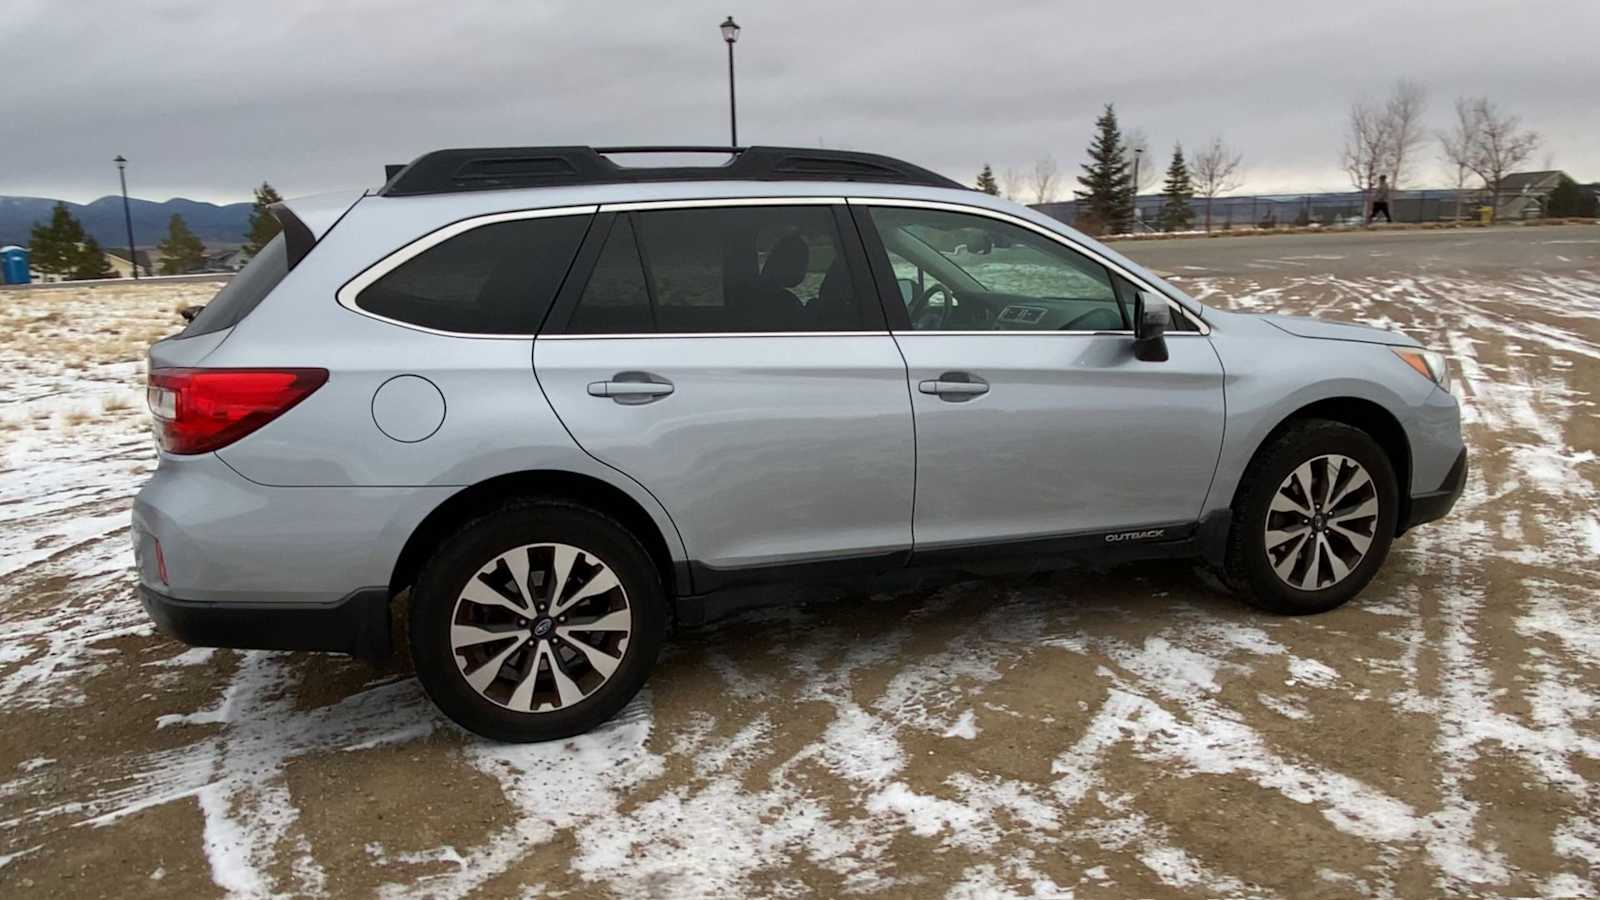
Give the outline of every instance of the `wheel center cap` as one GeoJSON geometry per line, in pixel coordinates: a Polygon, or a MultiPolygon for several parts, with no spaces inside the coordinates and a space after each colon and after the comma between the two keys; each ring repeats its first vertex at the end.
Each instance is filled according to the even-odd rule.
{"type": "Polygon", "coordinates": [[[548,637],[553,630],[555,624],[553,619],[548,617],[542,617],[533,624],[532,632],[535,637],[542,638],[548,637]]]}
{"type": "Polygon", "coordinates": [[[1313,528],[1318,531],[1324,530],[1326,523],[1326,519],[1322,514],[1318,514],[1313,517],[1312,522],[1313,528]]]}

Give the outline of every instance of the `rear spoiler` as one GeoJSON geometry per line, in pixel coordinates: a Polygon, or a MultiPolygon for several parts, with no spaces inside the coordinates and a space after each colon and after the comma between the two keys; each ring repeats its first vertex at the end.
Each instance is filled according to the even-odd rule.
{"type": "Polygon", "coordinates": [[[281,225],[286,245],[288,269],[292,270],[310,251],[315,244],[317,239],[310,229],[296,214],[281,203],[271,204],[268,209],[281,225]]]}
{"type": "Polygon", "coordinates": [[[280,201],[268,208],[281,225],[285,236],[289,268],[293,268],[337,222],[366,194],[360,191],[345,191],[280,201]]]}

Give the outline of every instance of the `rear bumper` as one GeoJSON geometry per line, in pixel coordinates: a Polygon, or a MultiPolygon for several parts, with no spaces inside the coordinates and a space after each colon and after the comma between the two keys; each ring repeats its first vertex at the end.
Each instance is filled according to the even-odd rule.
{"type": "Polygon", "coordinates": [[[340,652],[368,659],[382,659],[390,654],[389,596],[386,588],[360,589],[331,604],[291,603],[226,603],[187,601],[166,596],[142,584],[139,590],[143,606],[162,632],[189,645],[204,647],[340,652]]]}
{"type": "Polygon", "coordinates": [[[1450,512],[1463,490],[1466,482],[1469,469],[1467,449],[1463,447],[1438,490],[1412,496],[1410,500],[1409,511],[1405,524],[1406,529],[1442,518],[1450,512]]]}

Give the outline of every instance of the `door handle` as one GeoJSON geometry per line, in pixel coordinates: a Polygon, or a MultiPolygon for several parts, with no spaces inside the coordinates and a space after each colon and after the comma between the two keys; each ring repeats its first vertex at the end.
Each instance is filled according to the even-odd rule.
{"type": "Polygon", "coordinates": [[[955,402],[965,401],[988,392],[990,386],[979,378],[962,373],[945,373],[938,379],[920,381],[918,385],[919,392],[940,397],[955,402]]]}
{"type": "Polygon", "coordinates": [[[664,379],[642,373],[620,373],[611,380],[588,383],[586,392],[591,396],[604,398],[609,397],[622,404],[636,404],[647,403],[673,393],[675,389],[674,385],[664,379]]]}
{"type": "Polygon", "coordinates": [[[625,382],[607,381],[590,383],[588,387],[588,394],[597,397],[624,397],[635,396],[658,397],[673,393],[674,385],[649,382],[625,382]]]}

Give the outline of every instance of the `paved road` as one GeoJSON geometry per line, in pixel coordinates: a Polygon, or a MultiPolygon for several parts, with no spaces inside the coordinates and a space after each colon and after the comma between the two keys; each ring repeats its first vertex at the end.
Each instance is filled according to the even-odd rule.
{"type": "Polygon", "coordinates": [[[1555,273],[1591,268],[1600,260],[1600,225],[1574,225],[1428,231],[1359,232],[1117,242],[1114,248],[1148,266],[1182,276],[1234,276],[1277,272],[1326,273],[1345,278],[1399,271],[1417,274],[1477,273],[1490,274],[1519,269],[1534,269],[1555,273]]]}

